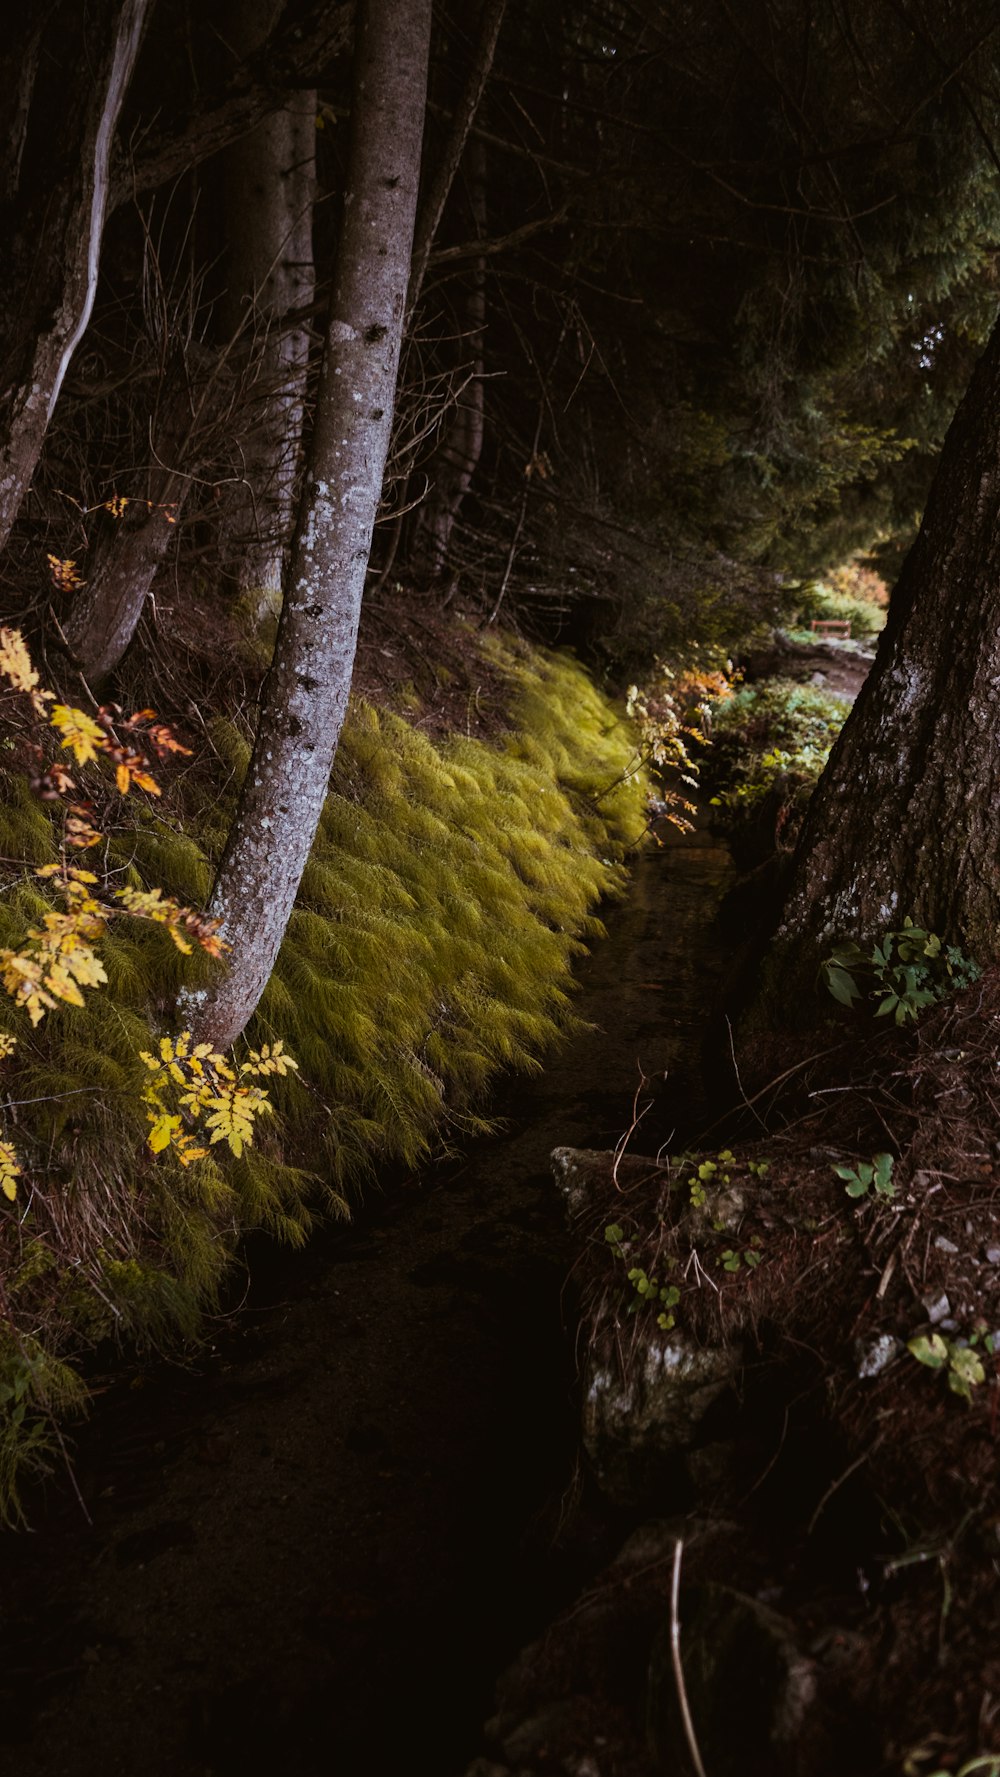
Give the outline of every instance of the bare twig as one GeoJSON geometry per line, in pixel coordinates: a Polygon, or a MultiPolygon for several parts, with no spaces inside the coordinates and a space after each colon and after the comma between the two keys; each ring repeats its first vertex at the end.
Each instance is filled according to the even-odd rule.
{"type": "Polygon", "coordinates": [[[618,1182],[618,1169],[632,1135],[651,1107],[654,1100],[649,1100],[642,1110],[638,1108],[640,1095],[645,1087],[650,1083],[639,1063],[640,1080],[634,1096],[632,1118],[631,1124],[619,1139],[615,1149],[612,1173],[612,1181],[616,1189],[620,1189],[618,1182]]]}
{"type": "Polygon", "coordinates": [[[698,1744],[687,1695],[681,1656],[680,1635],[679,1600],[680,1580],[684,1541],[678,1538],[675,1544],[671,1590],[670,1620],[672,1665],[685,1736],[697,1777],[707,1777],[698,1744]]]}

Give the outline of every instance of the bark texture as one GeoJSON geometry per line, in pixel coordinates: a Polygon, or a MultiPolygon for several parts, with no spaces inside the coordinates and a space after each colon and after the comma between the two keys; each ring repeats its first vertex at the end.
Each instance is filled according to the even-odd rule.
{"type": "Polygon", "coordinates": [[[245,61],[225,84],[202,95],[191,109],[161,130],[151,129],[132,155],[120,155],[113,172],[111,199],[112,207],[159,188],[227,148],[275,111],[287,106],[290,93],[316,82],[317,73],[350,46],[355,10],[352,0],[334,7],[329,0],[318,0],[303,16],[294,6],[287,20],[281,20],[258,51],[245,61]]]}
{"type": "Polygon", "coordinates": [[[319,820],[350,690],[363,590],[390,435],[411,254],[426,95],[431,0],[366,0],[359,11],[346,198],[309,468],[294,539],[274,659],[263,689],[256,742],[210,905],[232,947],[231,966],[213,991],[185,1007],[185,1015],[200,1035],[227,1046],[239,1034],[256,1006],[274,964],[319,820]]]}
{"type": "Polygon", "coordinates": [[[794,863],[791,888],[773,955],[772,982],[811,979],[816,961],[839,938],[869,940],[908,916],[951,941],[961,941],[982,961],[1000,956],[1000,328],[999,322],[949,429],[919,535],[901,573],[873,669],[834,749],[813,800],[794,863]]]}
{"type": "MultiPolygon", "coordinates": [[[[4,177],[11,192],[5,235],[13,243],[0,302],[0,545],[5,543],[30,484],[66,371],[90,317],[96,292],[104,223],[109,201],[111,154],[115,130],[153,0],[111,0],[87,14],[82,70],[71,53],[45,59],[46,84],[40,81],[40,60],[29,38],[20,71],[5,60],[0,87],[9,105],[4,177]],[[64,98],[51,85],[65,67],[73,76],[64,98]],[[25,150],[37,143],[34,162],[30,165],[25,150]],[[33,106],[40,115],[36,127],[29,128],[33,106]]],[[[49,33],[64,26],[70,47],[81,26],[80,7],[61,7],[48,14],[49,33]]]]}
{"type": "Polygon", "coordinates": [[[66,640],[87,680],[95,686],[115,669],[132,640],[154,580],[171,543],[191,485],[199,431],[203,429],[215,389],[210,377],[199,392],[191,388],[184,359],[180,355],[167,367],[157,408],[150,418],[150,462],[141,483],[130,491],[126,508],[117,522],[109,517],[90,570],[88,584],[78,595],[65,627],[66,640]]]}
{"type": "MultiPolygon", "coordinates": [[[[227,576],[241,590],[253,589],[274,596],[280,593],[283,567],[293,527],[295,488],[304,415],[310,336],[305,324],[287,322],[288,315],[307,310],[315,297],[315,276],[312,246],[312,215],[315,192],[315,92],[299,92],[226,152],[224,174],[229,260],[229,295],[222,321],[232,334],[248,333],[253,350],[254,391],[240,479],[228,487],[221,523],[222,558],[227,576]]],[[[231,47],[243,60],[261,48],[281,11],[280,0],[240,0],[232,10],[226,34],[231,47]]]]}

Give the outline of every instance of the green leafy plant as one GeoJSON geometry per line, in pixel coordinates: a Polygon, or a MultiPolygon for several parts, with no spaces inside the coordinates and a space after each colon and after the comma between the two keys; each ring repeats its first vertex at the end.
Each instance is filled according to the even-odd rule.
{"type": "Polygon", "coordinates": [[[734,1274],[740,1271],[744,1266],[753,1271],[762,1261],[764,1255],[760,1249],[762,1244],[760,1235],[754,1235],[748,1247],[742,1250],[731,1248],[724,1249],[719,1256],[718,1262],[726,1272],[734,1274]]]}
{"type": "Polygon", "coordinates": [[[907,1348],[919,1363],[932,1370],[945,1373],[950,1391],[971,1403],[972,1390],[985,1381],[985,1369],[977,1347],[992,1354],[995,1348],[995,1337],[986,1331],[984,1324],[978,1324],[968,1339],[949,1340],[938,1332],[917,1335],[907,1342],[907,1348]]]}
{"type": "Polygon", "coordinates": [[[690,1205],[695,1208],[703,1207],[706,1200],[706,1186],[716,1183],[726,1186],[731,1182],[729,1172],[720,1172],[720,1168],[735,1163],[735,1157],[730,1150],[726,1149],[720,1152],[716,1160],[706,1159],[699,1163],[696,1174],[689,1177],[688,1181],[690,1205]]]}
{"type": "Polygon", "coordinates": [[[876,1197],[887,1199],[894,1197],[896,1187],[892,1178],[895,1157],[888,1153],[881,1153],[874,1156],[871,1162],[861,1162],[855,1167],[844,1165],[835,1165],[832,1169],[838,1177],[845,1181],[846,1194],[852,1198],[867,1197],[872,1190],[876,1197]]]}
{"type": "MultiPolygon", "coordinates": [[[[681,1299],[681,1291],[674,1284],[661,1284],[656,1276],[650,1276],[642,1266],[631,1266],[627,1273],[627,1280],[635,1293],[626,1310],[630,1314],[634,1314],[644,1307],[659,1307],[656,1324],[664,1331],[670,1330],[676,1323],[673,1311],[681,1299]]],[[[624,1229],[615,1223],[605,1227],[605,1238],[614,1256],[624,1262],[629,1261],[624,1229]]]]}
{"type": "Polygon", "coordinates": [[[855,943],[847,941],[822,962],[820,972],[828,991],[841,1003],[851,1007],[872,1000],[876,1017],[893,1017],[898,1026],[916,1018],[923,1009],[980,978],[981,967],[957,946],[945,944],[941,938],[906,918],[901,930],[890,932],[868,953],[855,943]]]}

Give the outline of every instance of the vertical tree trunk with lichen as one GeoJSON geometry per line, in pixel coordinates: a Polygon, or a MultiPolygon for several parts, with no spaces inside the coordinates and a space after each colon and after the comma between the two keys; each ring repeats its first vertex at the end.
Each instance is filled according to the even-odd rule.
{"type": "Polygon", "coordinates": [[[896,585],[875,665],[836,744],[813,799],[794,861],[791,886],[765,975],[764,1010],[773,1014],[789,994],[812,986],[817,960],[845,936],[868,942],[909,916],[985,960],[1000,956],[1000,327],[999,321],[948,432],[919,534],[896,585]]]}
{"type": "MultiPolygon", "coordinates": [[[[237,478],[225,487],[220,527],[221,554],[225,575],[240,589],[269,595],[263,603],[276,602],[294,522],[294,498],[303,425],[310,340],[309,322],[299,318],[312,303],[316,287],[311,230],[315,188],[316,92],[303,90],[225,152],[223,169],[228,248],[228,292],[220,318],[231,337],[244,336],[254,377],[245,416],[237,478]]],[[[221,26],[228,45],[244,61],[267,40],[281,12],[281,0],[237,0],[228,7],[221,26]]]]}
{"type": "Polygon", "coordinates": [[[65,375],[89,320],[95,298],[104,224],[109,200],[112,146],[119,116],[153,0],[108,0],[83,16],[81,8],[53,6],[45,18],[45,38],[37,41],[37,11],[10,25],[0,81],[6,132],[0,157],[10,250],[0,293],[0,548],[5,544],[31,482],[65,375]],[[58,39],[60,55],[44,55],[44,40],[58,39]]]}
{"type": "Polygon", "coordinates": [[[309,463],[291,555],[274,658],[263,689],[256,741],[209,906],[233,952],[225,977],[184,1012],[199,1034],[225,1047],[241,1032],[270,976],[318,824],[350,690],[365,577],[389,442],[410,266],[427,84],[431,0],[362,0],[359,10],[345,207],[309,463]]]}

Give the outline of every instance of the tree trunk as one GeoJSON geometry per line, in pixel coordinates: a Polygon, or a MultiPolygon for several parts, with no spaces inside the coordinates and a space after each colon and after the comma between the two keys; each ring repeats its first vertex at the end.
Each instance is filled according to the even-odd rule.
{"type": "Polygon", "coordinates": [[[506,6],[506,0],[482,0],[478,35],[472,63],[452,118],[452,125],[441,159],[425,196],[416,225],[408,299],[408,321],[420,299],[432,248],[451,189],[465,150],[493,64],[498,37],[506,6]]]}
{"type": "MultiPolygon", "coordinates": [[[[220,524],[223,569],[238,588],[270,595],[261,604],[276,602],[294,522],[294,499],[303,423],[310,336],[305,324],[288,325],[284,317],[311,306],[316,288],[312,246],[312,215],[315,192],[315,92],[301,92],[226,152],[224,166],[225,200],[229,246],[229,294],[221,319],[232,335],[251,331],[254,386],[240,479],[229,485],[220,524]]],[[[249,58],[268,37],[281,10],[281,0],[239,0],[229,16],[228,42],[241,59],[249,58]]]]}
{"type": "Polygon", "coordinates": [[[89,572],[88,583],[77,596],[65,627],[66,639],[86,679],[95,686],[115,669],[133,638],[154,579],[176,533],[176,525],[191,485],[195,462],[193,445],[214,391],[210,377],[198,397],[192,393],[184,363],[179,358],[167,366],[157,410],[150,420],[151,462],[142,482],[127,495],[127,504],[117,521],[109,518],[89,572]]]}
{"type": "MultiPolygon", "coordinates": [[[[473,353],[470,378],[444,421],[444,434],[428,468],[431,485],[427,497],[418,511],[414,532],[413,555],[419,571],[433,580],[443,574],[454,525],[480,459],[484,433],[484,341],[486,321],[486,261],[483,257],[472,263],[466,309],[466,334],[473,353]]],[[[486,235],[486,175],[485,148],[481,141],[472,141],[469,150],[470,201],[476,235],[483,240],[486,235]]]]}
{"type": "Polygon", "coordinates": [[[198,1033],[225,1047],[235,1039],[254,1010],[273,967],[321,814],[350,688],[363,590],[390,435],[410,263],[426,94],[432,0],[363,0],[359,14],[345,208],[309,466],[293,545],[274,659],[263,689],[256,742],[209,908],[232,948],[232,963],[213,991],[184,1007],[198,1033]]]}
{"type": "MultiPolygon", "coordinates": [[[[37,166],[29,166],[21,155],[32,139],[27,116],[33,100],[41,111],[38,77],[18,82],[16,120],[10,124],[4,178],[18,185],[11,218],[13,245],[0,302],[0,549],[5,544],[29,486],[66,371],[89,320],[95,296],[108,195],[111,148],[121,107],[153,0],[120,0],[87,19],[85,78],[70,53],[61,58],[72,71],[74,90],[58,98],[58,112],[35,128],[37,166]],[[54,167],[47,133],[50,127],[61,152],[62,166],[54,167]]],[[[71,6],[65,20],[71,50],[79,21],[71,6]]],[[[54,94],[46,88],[41,96],[47,112],[52,110],[54,94]]]]}
{"type": "Polygon", "coordinates": [[[947,434],[921,529],[899,578],[874,668],[839,738],[813,799],[793,866],[791,888],[767,973],[767,1007],[788,991],[811,987],[817,961],[845,936],[867,942],[909,917],[986,961],[1000,952],[1000,321],[947,434]]]}

